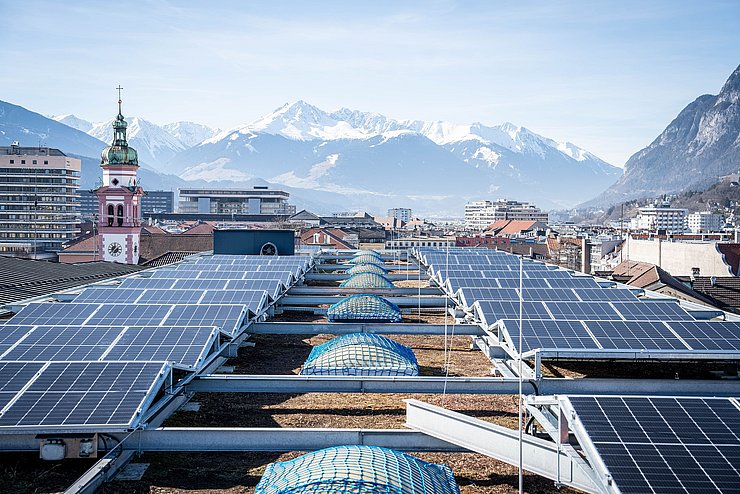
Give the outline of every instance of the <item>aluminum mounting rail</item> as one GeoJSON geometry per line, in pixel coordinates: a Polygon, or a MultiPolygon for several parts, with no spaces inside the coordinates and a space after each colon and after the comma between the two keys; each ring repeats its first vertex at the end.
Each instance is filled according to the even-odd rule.
{"type": "Polygon", "coordinates": [[[251,334],[298,334],[302,335],[325,334],[333,334],[338,335],[355,333],[427,335],[440,335],[449,334],[475,336],[480,336],[486,334],[480,326],[472,324],[448,324],[447,326],[439,324],[409,323],[311,323],[289,322],[258,322],[252,324],[246,331],[251,334]]]}

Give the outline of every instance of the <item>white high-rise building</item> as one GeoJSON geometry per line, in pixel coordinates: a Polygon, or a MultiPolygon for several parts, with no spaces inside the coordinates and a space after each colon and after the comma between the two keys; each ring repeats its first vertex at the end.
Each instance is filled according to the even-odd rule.
{"type": "Polygon", "coordinates": [[[687,228],[687,224],[688,210],[680,208],[671,208],[669,203],[665,202],[661,203],[656,203],[652,206],[642,207],[638,209],[638,215],[630,220],[630,225],[632,230],[663,231],[667,233],[684,233],[687,228]]]}
{"type": "Polygon", "coordinates": [[[691,232],[697,234],[717,232],[721,231],[722,227],[724,224],[724,216],[720,214],[707,211],[702,211],[700,212],[696,212],[688,215],[688,227],[691,232]]]}
{"type": "Polygon", "coordinates": [[[63,243],[73,239],[79,231],[78,195],[81,161],[67,156],[58,149],[43,147],[24,147],[16,142],[9,146],[0,146],[0,254],[36,257],[53,257],[55,252],[60,251],[63,243]]]}
{"type": "Polygon", "coordinates": [[[489,225],[498,220],[535,221],[546,223],[548,222],[548,213],[541,210],[535,206],[529,203],[502,199],[495,201],[473,201],[466,204],[465,209],[465,229],[481,231],[487,229],[489,225]]]}
{"type": "Polygon", "coordinates": [[[387,215],[388,217],[397,219],[407,223],[412,220],[412,210],[409,208],[392,208],[388,210],[387,215]]]}

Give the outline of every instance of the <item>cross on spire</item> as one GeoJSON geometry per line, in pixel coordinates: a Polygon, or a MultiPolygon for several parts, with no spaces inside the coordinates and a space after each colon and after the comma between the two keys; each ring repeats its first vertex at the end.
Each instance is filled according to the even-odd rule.
{"type": "Polygon", "coordinates": [[[123,89],[120,85],[116,88],[118,91],[118,96],[119,114],[121,114],[122,113],[121,108],[122,101],[121,96],[121,92],[123,89]]]}

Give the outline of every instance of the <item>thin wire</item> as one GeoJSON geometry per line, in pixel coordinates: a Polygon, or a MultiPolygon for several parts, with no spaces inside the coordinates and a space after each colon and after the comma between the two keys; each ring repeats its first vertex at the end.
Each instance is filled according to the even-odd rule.
{"type": "Polygon", "coordinates": [[[523,494],[523,433],[522,424],[523,420],[522,411],[523,394],[522,359],[523,322],[523,256],[520,256],[519,305],[519,337],[518,360],[518,373],[519,377],[518,382],[519,392],[518,415],[519,453],[518,478],[518,488],[519,494],[523,494]]]}
{"type": "MultiPolygon", "coordinates": [[[[443,387],[443,402],[446,402],[446,396],[447,384],[449,373],[449,360],[448,354],[452,351],[448,347],[448,297],[445,293],[445,307],[444,332],[445,336],[444,347],[443,363],[445,371],[445,375],[443,387]]],[[[449,243],[446,241],[445,271],[445,276],[449,275],[449,243]]]]}
{"type": "MultiPolygon", "coordinates": [[[[420,259],[417,259],[417,264],[418,270],[417,268],[418,278],[417,282],[418,290],[418,308],[417,306],[418,312],[418,322],[420,323],[422,322],[421,315],[421,304],[420,300],[421,296],[421,263],[420,259]]],[[[409,259],[409,255],[407,251],[407,260],[409,259]]]]}

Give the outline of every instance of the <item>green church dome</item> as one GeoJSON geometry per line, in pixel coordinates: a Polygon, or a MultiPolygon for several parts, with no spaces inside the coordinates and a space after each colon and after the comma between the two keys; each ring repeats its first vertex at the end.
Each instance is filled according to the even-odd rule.
{"type": "Polygon", "coordinates": [[[101,166],[110,165],[127,165],[138,166],[138,154],[136,150],[128,145],[126,135],[127,124],[121,112],[121,101],[119,98],[119,112],[113,124],[114,132],[114,139],[112,145],[105,148],[101,154],[101,166]]]}

